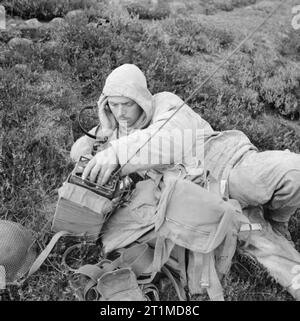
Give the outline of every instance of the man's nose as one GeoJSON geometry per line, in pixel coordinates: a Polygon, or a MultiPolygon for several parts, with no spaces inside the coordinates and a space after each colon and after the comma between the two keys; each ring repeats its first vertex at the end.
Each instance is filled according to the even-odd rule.
{"type": "Polygon", "coordinates": [[[118,106],[117,109],[117,116],[120,117],[125,115],[125,112],[123,108],[121,107],[123,106],[118,106]]]}

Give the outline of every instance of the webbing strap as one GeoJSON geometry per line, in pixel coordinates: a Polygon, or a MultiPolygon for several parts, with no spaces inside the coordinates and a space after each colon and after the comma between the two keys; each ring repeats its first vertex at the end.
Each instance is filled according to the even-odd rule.
{"type": "Polygon", "coordinates": [[[80,268],[73,273],[77,274],[81,274],[87,276],[89,279],[84,289],[84,299],[86,299],[88,294],[93,287],[94,289],[97,293],[95,293],[96,299],[100,297],[99,296],[96,286],[97,284],[99,279],[104,273],[112,271],[116,268],[117,268],[118,263],[117,261],[118,259],[114,261],[110,261],[105,259],[94,265],[88,264],[85,265],[80,267],[80,268]]]}
{"type": "Polygon", "coordinates": [[[157,236],[156,242],[155,245],[154,255],[152,267],[152,279],[155,277],[156,273],[160,271],[163,266],[167,263],[171,256],[171,253],[175,246],[175,244],[172,240],[168,239],[163,236],[157,236]]]}
{"type": "Polygon", "coordinates": [[[122,253],[119,258],[119,261],[117,258],[117,264],[121,266],[122,267],[131,267],[133,271],[136,275],[138,277],[143,273],[148,272],[150,275],[152,268],[151,270],[152,265],[154,252],[148,245],[149,244],[143,243],[145,244],[140,244],[129,248],[122,252],[122,253]]]}
{"type": "Polygon", "coordinates": [[[86,300],[88,293],[93,289],[95,293],[95,298],[96,300],[100,297],[97,291],[95,285],[96,287],[99,278],[106,272],[113,269],[112,265],[111,264],[112,262],[108,260],[105,259],[94,265],[90,264],[87,264],[74,271],[75,274],[80,274],[85,276],[89,278],[88,282],[87,283],[84,288],[83,297],[86,300]]]}
{"type": "Polygon", "coordinates": [[[94,301],[96,301],[100,299],[100,295],[95,284],[92,280],[89,280],[84,290],[84,301],[85,299],[86,301],[91,294],[92,291],[94,294],[94,301]]]}
{"type": "Polygon", "coordinates": [[[47,258],[54,247],[55,245],[61,237],[66,235],[70,235],[72,233],[65,231],[60,231],[54,235],[49,243],[46,247],[40,254],[35,261],[31,267],[26,277],[26,278],[30,276],[38,270],[47,258]]]}
{"type": "Polygon", "coordinates": [[[149,294],[152,294],[154,298],[155,301],[159,301],[159,292],[157,288],[154,284],[147,284],[143,286],[142,289],[143,294],[147,296],[149,299],[149,294]]]}
{"type": "Polygon", "coordinates": [[[252,231],[257,231],[262,230],[262,225],[258,223],[243,223],[240,228],[239,232],[252,231]]]}
{"type": "Polygon", "coordinates": [[[153,257],[153,250],[149,248],[147,244],[140,244],[124,250],[121,254],[116,260],[112,261],[105,260],[106,265],[101,263],[104,261],[101,261],[97,264],[87,264],[82,266],[74,272],[77,274],[82,274],[97,282],[100,276],[106,272],[110,272],[118,268],[130,267],[138,278],[148,267],[150,262],[152,265],[153,257]]]}
{"type": "Polygon", "coordinates": [[[207,181],[207,190],[218,195],[222,198],[227,200],[229,197],[228,186],[228,182],[226,179],[222,179],[219,181],[214,178],[210,175],[209,174],[207,181]]]}
{"type": "Polygon", "coordinates": [[[98,265],[87,264],[83,266],[82,266],[77,270],[74,272],[77,274],[82,274],[86,276],[96,283],[98,279],[103,272],[103,268],[102,270],[98,265]]]}
{"type": "Polygon", "coordinates": [[[224,301],[223,289],[216,271],[215,266],[214,257],[212,253],[210,253],[209,256],[209,267],[210,265],[209,274],[209,285],[207,288],[207,292],[209,296],[212,301],[224,301]]]}
{"type": "Polygon", "coordinates": [[[74,272],[77,274],[82,274],[86,276],[90,279],[86,285],[84,291],[85,299],[88,293],[98,282],[101,277],[104,273],[111,272],[118,268],[131,268],[135,274],[137,278],[141,276],[148,276],[145,278],[136,281],[140,284],[148,283],[151,282],[154,276],[151,273],[147,274],[147,269],[152,266],[154,252],[148,245],[144,243],[145,244],[139,244],[124,250],[121,254],[116,260],[112,261],[104,260],[95,265],[88,264],[81,267],[74,272]]]}
{"type": "Polygon", "coordinates": [[[224,301],[223,291],[215,266],[214,256],[213,253],[203,254],[203,267],[202,272],[201,281],[200,285],[207,290],[210,300],[215,301],[224,301]]]}
{"type": "Polygon", "coordinates": [[[152,269],[152,273],[153,275],[160,271],[161,268],[163,264],[161,263],[162,259],[163,247],[165,240],[165,238],[158,236],[156,239],[154,256],[153,260],[152,269]]]}
{"type": "Polygon", "coordinates": [[[186,249],[182,247],[178,247],[177,249],[178,259],[178,269],[180,272],[180,280],[182,284],[183,288],[187,287],[187,278],[186,261],[186,249]]]}
{"type": "Polygon", "coordinates": [[[203,269],[203,254],[198,252],[191,251],[189,252],[188,263],[188,267],[187,271],[188,277],[188,288],[191,294],[197,294],[202,293],[203,288],[201,286],[201,280],[203,269]]]}
{"type": "Polygon", "coordinates": [[[227,273],[231,265],[232,259],[234,255],[236,249],[237,241],[237,236],[230,234],[226,236],[222,249],[217,257],[217,269],[219,273],[223,274],[223,275],[227,273]]]}
{"type": "Polygon", "coordinates": [[[184,289],[181,284],[179,280],[176,279],[168,269],[166,266],[163,266],[161,269],[162,272],[166,274],[166,275],[170,280],[172,283],[174,287],[178,297],[180,301],[186,301],[186,295],[184,289]]]}
{"type": "Polygon", "coordinates": [[[209,260],[210,253],[206,254],[202,254],[203,256],[203,263],[201,279],[200,283],[201,287],[208,288],[210,285],[210,277],[209,279],[210,271],[210,258],[209,260]]]}

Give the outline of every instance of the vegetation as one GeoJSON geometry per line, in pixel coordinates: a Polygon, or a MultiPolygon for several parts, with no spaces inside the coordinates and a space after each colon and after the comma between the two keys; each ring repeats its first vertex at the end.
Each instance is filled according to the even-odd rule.
{"type": "Polygon", "coordinates": [[[50,20],[56,17],[62,17],[68,12],[72,10],[81,9],[88,9],[97,4],[97,1],[93,0],[41,0],[37,1],[31,0],[3,0],[0,4],[4,5],[8,13],[14,15],[18,16],[25,19],[36,18],[40,20],[50,20]]]}
{"type": "MultiPolygon", "coordinates": [[[[82,9],[83,15],[64,19],[67,23],[55,28],[45,23],[43,30],[26,50],[13,48],[8,42],[14,37],[28,37],[19,30],[11,28],[0,33],[0,105],[3,132],[0,177],[0,190],[2,202],[0,206],[0,218],[18,221],[33,230],[36,236],[53,212],[57,191],[73,166],[69,158],[69,151],[75,139],[81,135],[75,117],[81,106],[90,103],[96,104],[106,77],[112,69],[124,63],[135,63],[145,72],[151,92],[173,91],[184,99],[195,89],[236,45],[242,35],[237,27],[227,28],[218,26],[204,14],[227,20],[231,13],[240,12],[241,26],[243,22],[243,7],[253,5],[260,1],[248,0],[185,1],[186,9],[182,14],[171,13],[171,0],[163,10],[152,11],[143,15],[136,8],[128,7],[129,14],[117,12],[103,1],[89,0],[41,0],[1,0],[10,15],[15,15],[24,19],[37,18],[44,21],[57,17],[64,17],[69,10],[82,9]]],[[[299,33],[290,30],[278,37],[275,46],[272,38],[266,39],[277,32],[267,28],[246,44],[195,96],[190,102],[190,106],[212,125],[215,130],[239,129],[244,131],[259,149],[288,149],[300,153],[300,132],[298,123],[300,114],[299,60],[300,42],[299,33]]],[[[227,300],[290,300],[290,296],[267,276],[263,269],[237,255],[230,274],[224,282],[227,300]]],[[[59,249],[51,258],[52,265],[47,265],[23,287],[19,293],[22,300],[70,300],[75,299],[67,285],[67,275],[59,271],[59,249]]],[[[291,229],[294,240],[299,239],[299,214],[291,221],[291,229]]],[[[49,238],[49,232],[44,238],[44,243],[49,238]]],[[[231,19],[239,19],[237,14],[231,19]]],[[[280,19],[279,15],[273,19],[280,19]]]]}

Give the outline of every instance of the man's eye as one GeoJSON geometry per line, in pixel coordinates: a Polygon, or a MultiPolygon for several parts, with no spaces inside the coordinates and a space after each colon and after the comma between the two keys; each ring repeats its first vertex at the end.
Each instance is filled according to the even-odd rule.
{"type": "MultiPolygon", "coordinates": [[[[125,103],[120,106],[122,108],[128,108],[133,106],[133,103],[129,102],[130,103],[125,103]]],[[[114,104],[109,103],[109,107],[113,109],[117,108],[119,106],[114,104]]]]}

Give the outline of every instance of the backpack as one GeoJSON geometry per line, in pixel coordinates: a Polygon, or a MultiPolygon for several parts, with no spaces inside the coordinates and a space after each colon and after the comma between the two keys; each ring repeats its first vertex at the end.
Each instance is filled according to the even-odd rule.
{"type": "MultiPolygon", "coordinates": [[[[138,260],[143,268],[147,268],[150,276],[146,279],[149,285],[158,273],[164,273],[171,281],[180,300],[187,300],[189,294],[198,294],[206,290],[211,300],[224,300],[220,278],[229,270],[232,258],[235,252],[238,232],[243,221],[249,223],[242,215],[241,208],[237,202],[223,199],[218,195],[188,180],[180,178],[169,178],[165,183],[165,187],[157,208],[155,225],[154,229],[138,239],[133,243],[123,250],[123,257],[128,258],[128,251],[142,257],[138,260]],[[144,248],[151,249],[151,255],[147,255],[147,260],[143,261],[143,255],[139,254],[139,250],[144,248]]],[[[116,272],[120,269],[135,266],[130,260],[117,259],[117,263],[111,263],[114,268],[114,278],[122,280],[124,272],[116,272]]],[[[118,293],[118,285],[120,285],[119,292],[124,292],[122,282],[113,281],[112,278],[107,278],[106,283],[110,281],[115,286],[114,294],[118,293]]],[[[129,292],[137,286],[135,280],[131,279],[132,284],[126,288],[129,292]]],[[[103,295],[102,282],[97,282],[97,292],[103,295]]],[[[140,273],[136,273],[134,267],[137,283],[140,284],[140,273]]],[[[85,273],[86,269],[84,266],[75,273],[85,273]]],[[[88,270],[93,269],[90,265],[88,270]]]]}
{"type": "Polygon", "coordinates": [[[176,245],[189,250],[187,274],[187,282],[190,293],[193,294],[202,293],[205,288],[211,300],[222,300],[224,299],[219,277],[227,272],[230,267],[231,260],[235,252],[238,232],[241,224],[240,218],[242,214],[242,210],[237,202],[225,200],[218,195],[186,179],[181,179],[171,178],[168,181],[157,210],[157,219],[155,227],[155,231],[157,238],[152,269],[154,273],[160,270],[163,265],[167,262],[174,247],[176,245]]]}

